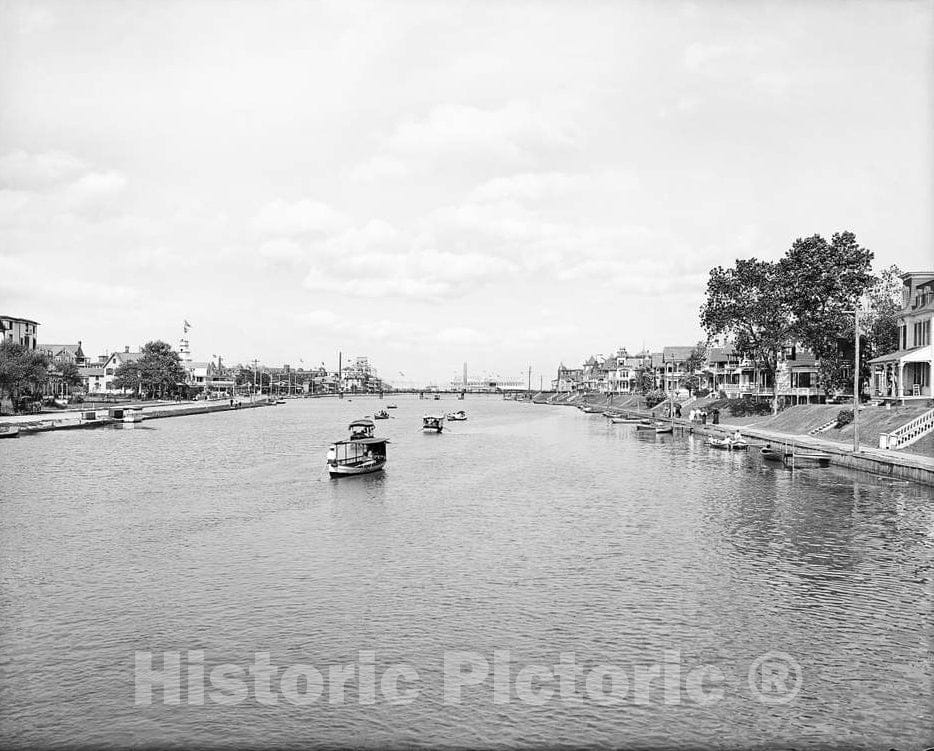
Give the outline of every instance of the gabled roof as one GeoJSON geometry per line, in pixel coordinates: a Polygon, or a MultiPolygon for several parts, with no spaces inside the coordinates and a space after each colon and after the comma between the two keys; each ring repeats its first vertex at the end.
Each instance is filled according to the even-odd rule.
{"type": "Polygon", "coordinates": [[[694,349],[694,346],[667,346],[663,348],[662,358],[664,362],[677,361],[684,361],[690,356],[694,349]]]}
{"type": "Polygon", "coordinates": [[[734,347],[730,346],[726,347],[713,347],[708,349],[707,358],[708,362],[726,362],[733,359],[735,359],[739,356],[734,347]]]}
{"type": "Polygon", "coordinates": [[[127,352],[115,352],[107,359],[116,358],[122,364],[126,362],[134,362],[140,359],[144,353],[140,352],[127,352]]]}
{"type": "Polygon", "coordinates": [[[44,351],[52,351],[54,354],[62,351],[67,351],[76,356],[81,349],[81,344],[43,344],[41,343],[37,345],[37,349],[44,351]]]}

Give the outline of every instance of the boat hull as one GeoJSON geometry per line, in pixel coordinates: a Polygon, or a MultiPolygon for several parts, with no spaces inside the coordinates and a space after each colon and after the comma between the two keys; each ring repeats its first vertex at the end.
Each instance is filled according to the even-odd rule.
{"type": "Polygon", "coordinates": [[[16,438],[19,436],[20,430],[18,427],[8,429],[4,430],[0,430],[0,439],[9,438],[16,438]]]}
{"type": "Polygon", "coordinates": [[[379,461],[371,464],[362,466],[342,465],[328,465],[328,471],[331,478],[335,478],[355,476],[375,473],[383,470],[387,461],[379,461]]]}
{"type": "Polygon", "coordinates": [[[443,428],[439,426],[437,427],[423,427],[421,432],[428,433],[442,433],[443,428]]]}
{"type": "Polygon", "coordinates": [[[791,468],[824,468],[829,466],[830,462],[830,456],[819,454],[786,454],[783,458],[785,466],[791,468]]]}
{"type": "Polygon", "coordinates": [[[763,448],[760,453],[764,461],[767,461],[779,463],[783,461],[783,457],[781,453],[770,449],[763,448]]]}

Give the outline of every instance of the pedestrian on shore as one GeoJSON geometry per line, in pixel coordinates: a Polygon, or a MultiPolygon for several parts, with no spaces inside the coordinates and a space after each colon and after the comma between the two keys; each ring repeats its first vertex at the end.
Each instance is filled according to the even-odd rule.
{"type": "Polygon", "coordinates": [[[696,410],[692,408],[689,414],[689,420],[692,424],[695,422],[696,418],[696,410]]]}
{"type": "Polygon", "coordinates": [[[680,419],[682,415],[681,414],[682,409],[680,403],[676,403],[675,406],[675,416],[680,419]]]}
{"type": "Polygon", "coordinates": [[[706,410],[702,410],[701,413],[701,420],[702,424],[706,425],[707,423],[707,419],[708,415],[706,410]]]}
{"type": "Polygon", "coordinates": [[[720,412],[719,408],[714,408],[712,411],[712,422],[715,426],[719,424],[719,420],[720,412]]]}

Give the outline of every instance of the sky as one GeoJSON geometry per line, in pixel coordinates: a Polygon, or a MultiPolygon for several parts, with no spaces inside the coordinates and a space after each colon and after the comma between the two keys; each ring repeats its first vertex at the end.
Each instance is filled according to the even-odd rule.
{"type": "Polygon", "coordinates": [[[934,2],[498,2],[441,0],[301,2],[235,0],[0,2],[0,313],[38,320],[41,342],[81,342],[90,356],[159,338],[177,345],[186,318],[194,359],[337,367],[337,357],[367,356],[383,377],[398,383],[448,380],[462,370],[551,380],[559,361],[577,365],[590,354],[692,344],[703,336],[697,319],[709,269],[745,257],[778,258],[799,237],[849,230],[876,254],[875,266],[934,267],[934,106],[934,2]]]}

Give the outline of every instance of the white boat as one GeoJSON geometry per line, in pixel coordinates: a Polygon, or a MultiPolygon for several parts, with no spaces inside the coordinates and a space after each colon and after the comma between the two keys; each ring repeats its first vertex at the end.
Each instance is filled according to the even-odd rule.
{"type": "Polygon", "coordinates": [[[386,463],[386,445],[389,439],[379,438],[374,435],[375,425],[371,420],[356,420],[349,425],[350,439],[336,442],[330,446],[327,457],[328,472],[332,478],[366,474],[381,471],[386,463]]]}
{"type": "Polygon", "coordinates": [[[16,426],[4,426],[0,428],[0,439],[5,438],[14,438],[18,437],[20,432],[20,428],[16,426]]]}
{"type": "Polygon", "coordinates": [[[374,420],[389,419],[389,413],[385,410],[378,410],[374,415],[374,420]]]}
{"type": "Polygon", "coordinates": [[[463,410],[459,410],[447,414],[445,418],[449,421],[463,421],[467,420],[467,413],[463,410]]]}
{"type": "Polygon", "coordinates": [[[440,415],[424,415],[423,418],[422,432],[427,432],[442,433],[444,422],[444,417],[440,415]]]}

